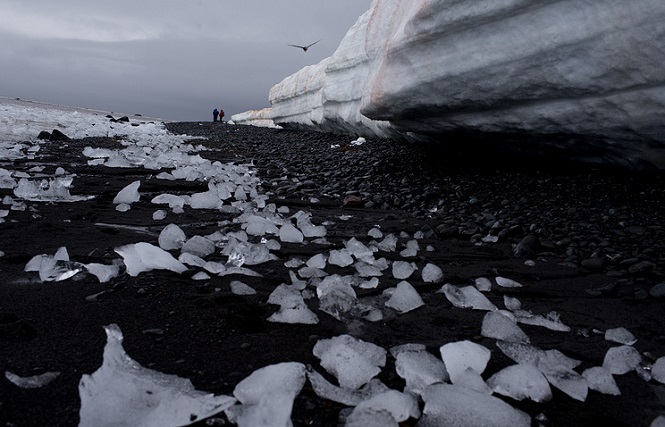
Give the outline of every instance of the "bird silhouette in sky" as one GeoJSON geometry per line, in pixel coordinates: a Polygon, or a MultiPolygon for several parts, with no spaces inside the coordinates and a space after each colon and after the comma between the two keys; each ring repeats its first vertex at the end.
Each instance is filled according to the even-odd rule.
{"type": "Polygon", "coordinates": [[[290,46],[298,48],[303,49],[304,52],[307,52],[310,47],[321,41],[322,40],[319,40],[306,46],[303,46],[291,44],[288,45],[290,46]]]}

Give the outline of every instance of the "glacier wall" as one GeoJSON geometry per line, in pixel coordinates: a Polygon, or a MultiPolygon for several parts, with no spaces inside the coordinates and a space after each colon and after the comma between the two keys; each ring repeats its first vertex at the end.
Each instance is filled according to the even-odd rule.
{"type": "Polygon", "coordinates": [[[472,2],[457,0],[374,0],[369,10],[358,19],[331,57],[291,75],[270,90],[271,116],[277,125],[385,138],[425,139],[449,144],[462,138],[464,142],[509,147],[626,166],[647,165],[665,168],[665,47],[665,3],[661,0],[593,0],[479,0],[472,2]]]}

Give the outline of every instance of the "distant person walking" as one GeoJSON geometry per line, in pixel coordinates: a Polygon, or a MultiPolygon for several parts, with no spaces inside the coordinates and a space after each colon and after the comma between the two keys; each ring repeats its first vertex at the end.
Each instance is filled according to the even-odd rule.
{"type": "MultiPolygon", "coordinates": [[[[213,122],[217,122],[218,117],[219,115],[219,111],[215,108],[213,111],[213,122]]],[[[220,120],[221,122],[221,117],[220,120]]]]}
{"type": "Polygon", "coordinates": [[[220,108],[219,113],[219,121],[222,122],[223,120],[224,114],[225,116],[224,110],[220,108]]]}

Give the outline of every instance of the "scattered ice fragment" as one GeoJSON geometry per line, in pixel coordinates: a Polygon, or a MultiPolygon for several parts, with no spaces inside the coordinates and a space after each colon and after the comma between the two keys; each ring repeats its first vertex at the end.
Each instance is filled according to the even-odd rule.
{"type": "Polygon", "coordinates": [[[256,370],[251,374],[236,385],[233,393],[237,400],[243,404],[258,404],[264,397],[279,394],[287,394],[294,398],[299,393],[303,386],[306,379],[306,370],[303,364],[295,362],[286,362],[264,367],[256,370]]]}
{"type": "Polygon", "coordinates": [[[160,247],[165,250],[176,250],[181,248],[186,240],[186,236],[183,230],[177,225],[172,223],[163,228],[158,238],[158,242],[160,247]]]}
{"type": "Polygon", "coordinates": [[[127,269],[127,273],[131,276],[136,276],[142,272],[149,271],[156,269],[166,269],[177,273],[181,273],[187,270],[187,267],[181,262],[175,259],[171,254],[160,248],[145,242],[121,246],[114,249],[118,254],[122,256],[127,269]]]}
{"type": "Polygon", "coordinates": [[[458,386],[462,386],[469,389],[483,393],[490,394],[492,393],[480,374],[470,367],[456,377],[454,384],[458,386]]]}
{"type": "Polygon", "coordinates": [[[379,239],[383,237],[383,234],[379,228],[375,227],[373,227],[373,228],[369,230],[367,234],[371,237],[375,239],[379,239]]]}
{"type": "Polygon", "coordinates": [[[661,383],[665,384],[665,357],[661,357],[655,361],[652,367],[652,375],[653,379],[661,383]]]}
{"type": "Polygon", "coordinates": [[[473,286],[457,287],[451,284],[446,284],[437,292],[442,292],[453,305],[458,308],[469,308],[479,310],[487,310],[492,311],[497,310],[497,307],[491,302],[473,286]]]}
{"type": "Polygon", "coordinates": [[[539,403],[546,402],[552,399],[552,393],[547,380],[540,370],[536,366],[528,364],[515,364],[505,368],[491,376],[487,381],[488,385],[493,392],[518,400],[529,399],[539,403]]]}
{"type": "Polygon", "coordinates": [[[376,277],[372,277],[371,279],[364,281],[362,281],[358,283],[358,287],[362,289],[373,289],[377,287],[379,283],[379,279],[376,277]]]}
{"type": "Polygon", "coordinates": [[[394,278],[399,280],[403,280],[409,278],[417,269],[416,265],[412,262],[402,261],[394,261],[392,267],[392,273],[394,278]]]}
{"type": "Polygon", "coordinates": [[[659,415],[653,420],[649,426],[650,427],[665,427],[665,415],[659,415]]]}
{"type": "Polygon", "coordinates": [[[613,347],[606,352],[602,366],[608,370],[612,375],[622,375],[638,368],[639,368],[642,361],[642,357],[638,351],[634,347],[626,345],[613,347]]]}
{"type": "Polygon", "coordinates": [[[398,375],[406,381],[405,391],[413,393],[417,395],[421,395],[427,386],[436,383],[449,381],[449,375],[442,360],[436,357],[424,349],[413,351],[399,351],[395,357],[395,368],[398,375]]]}
{"type": "Polygon", "coordinates": [[[635,344],[637,340],[633,334],[625,328],[621,327],[610,329],[606,330],[605,335],[606,340],[626,345],[631,345],[635,344]]]}
{"type": "Polygon", "coordinates": [[[202,280],[208,280],[211,278],[207,273],[203,272],[199,272],[195,274],[192,277],[193,280],[201,281],[202,280]]]}
{"type": "Polygon", "coordinates": [[[84,264],[85,269],[91,274],[95,275],[98,279],[100,283],[105,283],[109,281],[113,278],[118,276],[119,272],[119,264],[106,265],[97,263],[84,264]]]}
{"type": "Polygon", "coordinates": [[[396,236],[392,234],[390,234],[385,236],[383,240],[379,243],[377,244],[377,248],[382,251],[387,252],[394,252],[396,249],[397,244],[398,240],[396,236]]]}
{"type": "Polygon", "coordinates": [[[217,396],[196,390],[188,379],[166,374],[143,367],[127,355],[122,346],[123,336],[117,325],[112,324],[104,328],[108,338],[104,351],[103,365],[91,375],[83,375],[79,384],[79,393],[81,402],[79,427],[104,425],[125,426],[189,425],[199,420],[209,417],[230,407],[235,401],[233,397],[221,395],[217,396]]]}
{"type": "Polygon", "coordinates": [[[183,197],[171,194],[162,194],[155,197],[151,200],[151,203],[156,204],[168,204],[170,209],[179,208],[183,208],[186,202],[183,197]]]}
{"type": "Polygon", "coordinates": [[[324,278],[317,286],[317,295],[319,299],[319,308],[339,320],[343,314],[351,310],[357,302],[357,299],[355,291],[349,282],[344,280],[340,275],[333,275],[324,278]]]}
{"type": "Polygon", "coordinates": [[[611,373],[606,369],[602,367],[592,367],[585,370],[582,375],[586,380],[590,389],[609,395],[620,395],[621,393],[611,373]]]}
{"type": "Polygon", "coordinates": [[[301,231],[291,224],[285,224],[280,228],[279,233],[280,242],[297,243],[303,243],[304,237],[301,231]]]}
{"type": "Polygon", "coordinates": [[[502,287],[512,288],[517,287],[522,287],[523,285],[518,282],[514,280],[498,276],[494,279],[498,285],[502,287]]]}
{"type": "Polygon", "coordinates": [[[455,383],[457,378],[462,375],[467,368],[475,370],[478,374],[482,374],[486,367],[491,355],[490,350],[483,346],[467,340],[444,344],[440,349],[441,357],[452,382],[455,383]]]}
{"type": "Polygon", "coordinates": [[[550,366],[546,369],[543,369],[540,365],[539,367],[549,382],[550,384],[567,394],[574,399],[584,402],[586,399],[588,392],[588,386],[587,381],[583,376],[571,369],[561,365],[556,366],[550,366]]]}
{"type": "Polygon", "coordinates": [[[167,212],[164,210],[158,210],[154,212],[153,213],[153,220],[157,221],[165,219],[167,215],[167,212]]]}
{"type": "Polygon", "coordinates": [[[276,323],[301,324],[317,324],[319,320],[315,313],[310,310],[306,304],[303,297],[297,289],[284,285],[279,285],[268,298],[268,303],[273,304],[280,305],[280,310],[270,316],[267,320],[276,323]]]}
{"type": "Polygon", "coordinates": [[[553,311],[547,314],[547,316],[535,315],[529,311],[523,310],[515,310],[513,313],[517,322],[524,324],[546,327],[551,330],[563,332],[570,332],[570,327],[562,323],[558,313],[553,311]]]}
{"type": "Polygon", "coordinates": [[[475,286],[479,291],[484,292],[490,291],[492,287],[491,281],[487,278],[483,277],[479,277],[481,278],[476,278],[474,282],[475,286]]]}
{"type": "Polygon", "coordinates": [[[133,182],[125,187],[117,194],[113,200],[113,204],[124,204],[129,205],[140,200],[140,195],[138,191],[141,184],[141,180],[138,180],[133,182]]]}
{"type": "Polygon", "coordinates": [[[323,269],[326,267],[327,260],[327,257],[323,254],[320,253],[313,256],[305,262],[308,267],[314,268],[323,269]]]}
{"type": "Polygon", "coordinates": [[[524,343],[529,343],[530,341],[528,337],[517,325],[514,320],[503,313],[498,311],[489,311],[483,319],[481,330],[481,335],[485,337],[506,341],[524,343]]]}
{"type": "Polygon", "coordinates": [[[387,390],[386,392],[373,396],[357,405],[353,411],[350,418],[357,412],[369,411],[387,413],[391,415],[393,419],[399,422],[403,422],[410,418],[418,419],[420,416],[420,411],[417,401],[414,396],[394,390],[387,390]]]}
{"type": "Polygon", "coordinates": [[[331,250],[329,254],[328,261],[330,264],[335,265],[342,267],[350,266],[354,262],[353,258],[347,249],[344,248],[339,250],[331,250]]]}
{"type": "Polygon", "coordinates": [[[192,254],[188,252],[182,252],[178,258],[178,262],[179,261],[186,265],[190,266],[199,267],[203,268],[207,262],[202,258],[196,255],[192,254]]]}
{"type": "Polygon", "coordinates": [[[506,309],[513,311],[522,309],[521,308],[521,302],[517,298],[506,295],[504,295],[503,298],[506,309]]]}
{"type": "Polygon", "coordinates": [[[321,360],[321,366],[337,378],[340,386],[355,390],[367,383],[380,372],[379,367],[385,366],[386,360],[386,351],[382,348],[371,343],[354,338],[349,335],[342,335],[329,339],[323,339],[318,341],[313,350],[314,355],[321,360]]]}
{"type": "Polygon", "coordinates": [[[434,264],[429,263],[422,269],[422,278],[425,283],[440,283],[444,277],[442,269],[434,264]]]}
{"type": "Polygon", "coordinates": [[[400,252],[400,256],[404,257],[404,258],[417,256],[418,252],[420,248],[417,240],[412,240],[407,242],[406,247],[405,249],[400,252]]]}
{"type": "Polygon", "coordinates": [[[238,281],[231,281],[230,285],[232,293],[238,295],[253,295],[257,293],[255,290],[246,284],[242,282],[238,281]]]}
{"type": "Polygon", "coordinates": [[[79,273],[84,267],[81,263],[70,262],[68,253],[65,247],[60,247],[53,256],[43,254],[35,256],[26,264],[24,271],[29,272],[34,271],[39,273],[40,281],[60,281],[65,280],[79,273]]]}
{"type": "Polygon", "coordinates": [[[399,427],[398,423],[390,413],[383,411],[378,411],[366,408],[362,409],[354,408],[344,422],[344,427],[399,427]]]}
{"type": "Polygon", "coordinates": [[[74,178],[70,176],[68,177],[57,177],[53,179],[44,179],[38,182],[24,178],[21,178],[13,191],[15,196],[24,200],[33,201],[73,202],[92,199],[95,196],[87,196],[71,195],[69,189],[74,178]]]}
{"type": "Polygon", "coordinates": [[[5,371],[5,376],[9,381],[18,387],[25,389],[34,389],[43,387],[47,385],[56,378],[60,375],[60,372],[48,372],[38,375],[27,377],[21,377],[9,371],[5,371]]]}
{"type": "Polygon", "coordinates": [[[316,226],[311,223],[310,218],[311,214],[304,213],[304,212],[300,214],[301,210],[296,218],[297,227],[301,230],[302,234],[306,237],[322,237],[326,236],[327,232],[326,227],[321,225],[320,226],[316,226]]]}
{"type": "Polygon", "coordinates": [[[301,363],[289,362],[268,366],[257,370],[235,387],[234,394],[242,404],[234,406],[225,411],[229,421],[241,427],[265,426],[286,427],[293,426],[290,418],[294,399],[304,384],[305,378],[305,368],[301,363]]]}
{"type": "Polygon", "coordinates": [[[126,212],[130,210],[132,205],[124,203],[121,203],[117,205],[115,209],[120,212],[126,212]]]}
{"type": "Polygon", "coordinates": [[[353,255],[357,259],[361,259],[369,257],[373,258],[374,251],[366,246],[366,245],[359,241],[354,237],[345,242],[345,247],[349,253],[353,255]]]}
{"type": "Polygon", "coordinates": [[[330,400],[350,406],[354,406],[365,400],[388,390],[388,389],[379,379],[372,379],[364,386],[357,390],[353,390],[334,385],[329,382],[319,373],[312,369],[308,369],[308,378],[315,392],[319,397],[330,400]]]}
{"type": "Polygon", "coordinates": [[[396,288],[388,300],[385,305],[398,311],[404,313],[411,311],[424,305],[423,300],[413,286],[405,281],[403,281],[397,284],[396,288]]]}
{"type": "Polygon", "coordinates": [[[499,398],[462,387],[449,384],[433,384],[427,388],[423,396],[425,405],[418,425],[424,427],[447,426],[482,426],[505,427],[531,427],[531,420],[528,414],[514,408],[499,398]]]}
{"type": "Polygon", "coordinates": [[[361,261],[357,261],[354,265],[356,271],[360,277],[379,277],[383,275],[383,274],[380,268],[374,265],[369,264],[361,261]]]}
{"type": "Polygon", "coordinates": [[[204,258],[211,254],[215,252],[215,244],[211,240],[207,238],[202,236],[196,235],[184,242],[181,248],[182,252],[186,252],[204,258]]]}

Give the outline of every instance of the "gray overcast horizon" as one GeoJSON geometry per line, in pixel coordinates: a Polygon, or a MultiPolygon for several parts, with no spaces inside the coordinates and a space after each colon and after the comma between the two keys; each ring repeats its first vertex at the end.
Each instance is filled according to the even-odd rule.
{"type": "Polygon", "coordinates": [[[224,108],[227,121],[232,114],[270,106],[267,96],[271,87],[305,66],[315,64],[333,53],[348,30],[370,6],[372,0],[281,0],[277,1],[235,0],[191,0],[186,2],[146,0],[117,0],[110,2],[91,0],[26,1],[22,0],[3,0],[0,4],[0,96],[52,103],[77,107],[185,121],[211,120],[213,108],[224,108]],[[306,53],[287,44],[307,45],[321,39],[306,53]]]}

